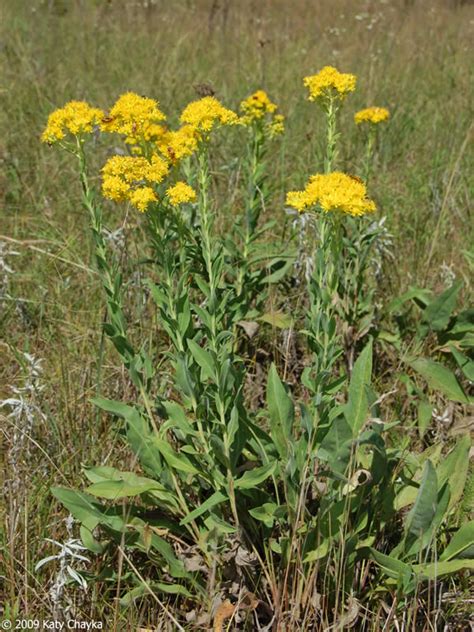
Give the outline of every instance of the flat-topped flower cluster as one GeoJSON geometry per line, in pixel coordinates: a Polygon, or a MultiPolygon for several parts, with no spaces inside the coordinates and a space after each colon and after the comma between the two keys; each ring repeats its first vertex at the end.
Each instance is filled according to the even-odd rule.
{"type": "MultiPolygon", "coordinates": [[[[200,151],[209,140],[212,130],[225,126],[246,126],[250,133],[271,139],[284,132],[284,116],[278,112],[278,107],[263,90],[258,90],[239,103],[240,116],[225,106],[214,96],[206,96],[190,103],[180,112],[178,129],[170,129],[166,124],[166,117],[156,100],[130,92],[122,94],[107,113],[82,101],[72,101],[51,114],[42,136],[43,142],[61,145],[71,151],[80,150],[86,136],[97,130],[104,134],[119,134],[129,150],[129,155],[113,155],[102,168],[102,192],[105,198],[118,202],[128,202],[144,213],[153,203],[168,203],[173,206],[193,202],[198,198],[192,186],[178,177],[179,164],[200,151]]],[[[304,190],[288,193],[287,203],[300,211],[321,209],[326,212],[337,210],[357,216],[375,210],[375,204],[368,199],[364,184],[340,172],[311,176],[304,190]]],[[[341,72],[328,65],[318,73],[304,78],[304,83],[309,91],[308,100],[318,102],[327,112],[329,108],[337,109],[348,94],[355,90],[356,75],[341,72]]],[[[370,107],[355,113],[355,122],[376,124],[389,119],[389,110],[379,107],[370,107]]]]}

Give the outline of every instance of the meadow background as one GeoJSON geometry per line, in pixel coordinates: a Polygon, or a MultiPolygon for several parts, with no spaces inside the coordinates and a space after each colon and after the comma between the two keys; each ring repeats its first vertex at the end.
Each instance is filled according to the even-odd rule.
{"type": "MultiPolygon", "coordinates": [[[[472,150],[474,5],[470,2],[414,0],[319,0],[186,0],[134,2],[123,0],[0,0],[0,401],[14,396],[14,389],[24,388],[28,369],[25,352],[40,362],[41,371],[26,393],[36,408],[24,434],[0,410],[4,495],[1,518],[4,600],[23,614],[49,613],[48,576],[32,572],[36,562],[52,552],[46,537],[62,540],[67,536],[66,513],[50,494],[51,485],[81,486],[81,465],[100,462],[123,463],[131,458],[104,416],[90,404],[100,378],[102,394],[126,399],[132,385],[108,344],[102,366],[96,365],[104,310],[74,164],[69,158],[40,143],[39,138],[49,113],[71,99],[83,99],[105,109],[128,89],[157,99],[172,121],[206,83],[229,108],[260,87],[266,90],[287,118],[285,138],[275,146],[272,175],[277,192],[267,214],[285,224],[284,192],[301,186],[315,169],[316,149],[321,145],[322,123],[313,104],[307,103],[301,79],[328,64],[358,76],[358,89],[342,112],[342,163],[348,172],[357,173],[358,132],[352,123],[353,111],[372,104],[388,107],[391,113],[370,187],[393,237],[392,258],[385,264],[381,292],[387,302],[414,285],[440,292],[456,277],[463,280],[462,303],[467,306],[472,295],[473,232],[472,203],[474,163],[472,150]]],[[[447,441],[473,422],[451,413],[446,422],[433,420],[432,441],[447,441]]],[[[409,406],[393,365],[386,390],[395,389],[393,417],[409,406]]],[[[219,174],[223,197],[232,193],[232,139],[227,151],[228,169],[219,174]]],[[[84,606],[90,617],[99,618],[109,605],[92,600],[84,606]]],[[[111,230],[121,226],[124,216],[106,218],[111,230]]],[[[132,238],[123,257],[139,256],[132,238]]]]}

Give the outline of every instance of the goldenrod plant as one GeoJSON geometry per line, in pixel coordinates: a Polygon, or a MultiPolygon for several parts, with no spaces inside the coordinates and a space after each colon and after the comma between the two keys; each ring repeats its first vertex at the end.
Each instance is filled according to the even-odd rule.
{"type": "MultiPolygon", "coordinates": [[[[87,463],[83,471],[90,484],[83,490],[55,486],[53,493],[80,524],[81,547],[100,556],[109,580],[117,579],[114,560],[117,553],[130,572],[119,578],[116,593],[124,610],[141,600],[160,604],[177,629],[187,629],[187,613],[197,610],[218,631],[226,620],[242,629],[307,630],[340,629],[350,625],[362,630],[374,630],[368,614],[376,595],[389,600],[394,613],[429,587],[431,580],[474,567],[472,523],[456,521],[456,510],[468,478],[469,438],[462,434],[445,459],[430,450],[416,456],[391,443],[389,432],[402,422],[384,418],[377,386],[372,382],[374,341],[366,327],[364,345],[356,347],[349,367],[343,358],[346,328],[359,324],[358,302],[373,299],[365,286],[377,232],[370,227],[379,212],[368,183],[374,144],[369,135],[363,178],[345,172],[339,164],[338,112],[356,85],[356,76],[328,67],[304,80],[310,99],[320,105],[326,118],[326,145],[322,171],[310,167],[303,190],[286,192],[286,205],[305,218],[313,265],[302,291],[303,299],[289,308],[304,363],[297,384],[289,385],[274,352],[264,364],[266,388],[259,399],[251,398],[253,356],[242,342],[242,324],[260,324],[271,301],[270,285],[289,284],[295,251],[266,236],[279,222],[262,220],[274,199],[268,183],[270,149],[284,131],[284,117],[265,91],[259,89],[241,102],[238,114],[210,95],[185,105],[174,130],[155,100],[132,93],[123,94],[107,112],[76,101],[51,114],[42,139],[75,155],[107,310],[104,328],[133,384],[125,402],[97,396],[93,403],[118,421],[120,433],[134,459],[132,469],[87,463]],[[144,305],[144,338],[131,335],[121,260],[108,245],[104,229],[104,209],[113,209],[113,214],[133,213],[130,230],[139,230],[142,282],[132,288],[144,305]],[[228,231],[216,193],[217,146],[230,134],[241,135],[247,148],[238,160],[244,193],[240,204],[236,201],[228,231]],[[89,140],[98,132],[102,145],[115,144],[101,171],[102,202],[88,158],[89,140]],[[173,601],[172,613],[161,600],[173,601]]],[[[387,110],[373,108],[357,113],[355,122],[374,125],[388,118],[387,110]]]]}

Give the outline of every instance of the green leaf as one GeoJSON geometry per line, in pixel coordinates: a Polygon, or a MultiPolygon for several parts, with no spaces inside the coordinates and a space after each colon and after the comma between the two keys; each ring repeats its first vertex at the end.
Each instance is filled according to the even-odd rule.
{"type": "Polygon", "coordinates": [[[474,521],[469,521],[469,522],[461,526],[457,532],[453,536],[450,542],[441,555],[439,559],[442,561],[449,560],[454,557],[465,557],[461,554],[467,550],[468,548],[470,553],[474,543],[474,521]]]}
{"type": "Polygon", "coordinates": [[[153,444],[159,451],[169,466],[174,469],[189,474],[200,474],[199,470],[192,464],[188,458],[181,453],[177,453],[166,440],[153,436],[153,444]]]}
{"type": "Polygon", "coordinates": [[[250,489],[254,488],[273,474],[278,464],[277,460],[267,464],[247,471],[238,479],[234,482],[235,489],[250,489]]]}
{"type": "Polygon", "coordinates": [[[356,437],[365,424],[369,410],[369,404],[367,392],[367,388],[370,384],[371,380],[372,366],[372,348],[373,344],[371,339],[359,356],[354,365],[349,388],[348,400],[347,404],[344,408],[345,417],[352,430],[353,437],[356,437]]]}
{"type": "Polygon", "coordinates": [[[316,548],[308,552],[304,558],[302,563],[311,563],[323,558],[328,554],[332,538],[323,538],[322,540],[316,548]]]}
{"type": "Polygon", "coordinates": [[[198,345],[195,341],[190,339],[188,342],[188,346],[195,360],[202,370],[202,375],[204,380],[210,378],[215,379],[215,364],[211,354],[207,351],[198,345]]]}
{"type": "Polygon", "coordinates": [[[290,439],[294,420],[294,408],[293,401],[287,393],[278,375],[275,365],[272,363],[269,371],[267,383],[267,401],[271,424],[271,433],[270,433],[281,458],[286,458],[288,451],[287,446],[290,439]]]}
{"type": "Polygon", "coordinates": [[[418,405],[418,416],[417,414],[418,422],[418,430],[420,438],[423,438],[430,423],[432,418],[433,408],[427,401],[421,400],[418,405]]]}
{"type": "Polygon", "coordinates": [[[162,464],[157,450],[152,448],[152,442],[154,435],[150,428],[148,421],[143,418],[138,410],[135,408],[116,401],[103,398],[95,398],[91,401],[101,409],[125,419],[127,423],[127,438],[130,445],[143,467],[150,471],[154,475],[158,477],[162,470],[162,464]]]}
{"type": "Polygon", "coordinates": [[[458,295],[462,285],[462,281],[458,281],[449,288],[430,302],[424,310],[422,316],[423,320],[429,324],[430,328],[434,331],[441,331],[448,326],[452,313],[456,306],[458,295]]]}
{"type": "Polygon", "coordinates": [[[454,374],[445,366],[437,362],[425,358],[421,358],[413,361],[409,362],[410,366],[426,380],[431,388],[438,390],[451,400],[463,403],[469,403],[469,399],[465,394],[454,374]]]}
{"type": "Polygon", "coordinates": [[[431,563],[413,565],[413,569],[416,574],[430,580],[435,580],[440,577],[446,575],[456,573],[462,570],[474,569],[474,559],[463,559],[459,560],[444,561],[440,561],[431,563]]]}
{"type": "Polygon", "coordinates": [[[392,300],[388,306],[388,312],[398,312],[403,304],[406,302],[414,299],[420,303],[425,306],[429,303],[432,293],[431,291],[426,289],[414,287],[410,287],[409,290],[400,296],[392,300]]]}
{"type": "Polygon", "coordinates": [[[259,521],[264,523],[267,528],[272,528],[275,521],[275,513],[278,507],[278,505],[274,503],[264,503],[263,505],[250,510],[249,509],[249,514],[254,518],[259,521]]]}
{"type": "Polygon", "coordinates": [[[472,382],[474,382],[474,361],[469,358],[454,347],[454,345],[450,345],[450,350],[456,361],[459,367],[463,373],[466,378],[472,382]]]}
{"type": "Polygon", "coordinates": [[[449,485],[451,495],[448,510],[456,507],[462,497],[469,469],[469,454],[471,446],[470,436],[467,434],[460,438],[453,450],[443,459],[437,469],[438,482],[440,486],[447,481],[449,485]]]}
{"type": "Polygon", "coordinates": [[[86,468],[86,474],[89,479],[103,475],[103,478],[94,482],[86,491],[95,496],[105,498],[111,500],[139,495],[144,493],[151,492],[158,498],[164,500],[169,504],[176,505],[172,494],[170,494],[162,484],[149,478],[141,477],[132,472],[122,472],[113,468],[86,468]]]}
{"type": "Polygon", "coordinates": [[[177,402],[169,401],[164,401],[163,405],[171,423],[169,426],[165,426],[167,422],[161,426],[160,431],[164,431],[168,427],[178,428],[185,436],[189,435],[194,436],[196,433],[189,421],[183,408],[177,402]]]}
{"type": "Polygon", "coordinates": [[[133,407],[125,404],[121,402],[100,397],[95,397],[90,400],[93,404],[99,408],[116,416],[123,418],[127,420],[137,414],[139,412],[133,407]]]}
{"type": "Polygon", "coordinates": [[[411,566],[392,556],[381,553],[372,547],[368,547],[370,553],[370,557],[384,570],[387,575],[396,579],[399,579],[405,576],[409,576],[412,574],[412,570],[411,566]]]}
{"type": "Polygon", "coordinates": [[[227,500],[227,496],[220,492],[221,491],[216,491],[203,503],[196,508],[192,511],[180,521],[180,525],[185,525],[194,520],[201,515],[215,506],[227,500]]]}
{"type": "Polygon", "coordinates": [[[114,516],[111,511],[108,515],[105,508],[95,500],[95,498],[87,494],[70,489],[59,487],[53,487],[51,490],[52,494],[60,501],[81,524],[91,531],[99,524],[104,524],[117,531],[123,530],[124,526],[123,520],[117,516],[114,516]]]}
{"type": "Polygon", "coordinates": [[[406,520],[406,533],[414,537],[419,538],[430,529],[436,511],[438,499],[438,489],[436,472],[430,460],[427,460],[425,465],[419,490],[413,507],[409,513],[406,520]]]}
{"type": "Polygon", "coordinates": [[[344,416],[340,416],[333,420],[329,430],[322,440],[317,453],[318,458],[327,462],[333,471],[340,474],[344,474],[348,466],[351,452],[351,448],[353,441],[352,431],[344,416]]]}

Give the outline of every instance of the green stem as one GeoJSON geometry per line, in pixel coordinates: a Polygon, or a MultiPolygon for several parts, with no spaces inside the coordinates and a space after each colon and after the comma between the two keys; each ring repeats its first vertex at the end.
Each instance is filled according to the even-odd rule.
{"type": "Polygon", "coordinates": [[[363,170],[363,175],[366,186],[368,185],[371,174],[373,159],[374,148],[375,146],[376,132],[375,128],[371,125],[368,132],[365,157],[364,161],[363,170]]]}

